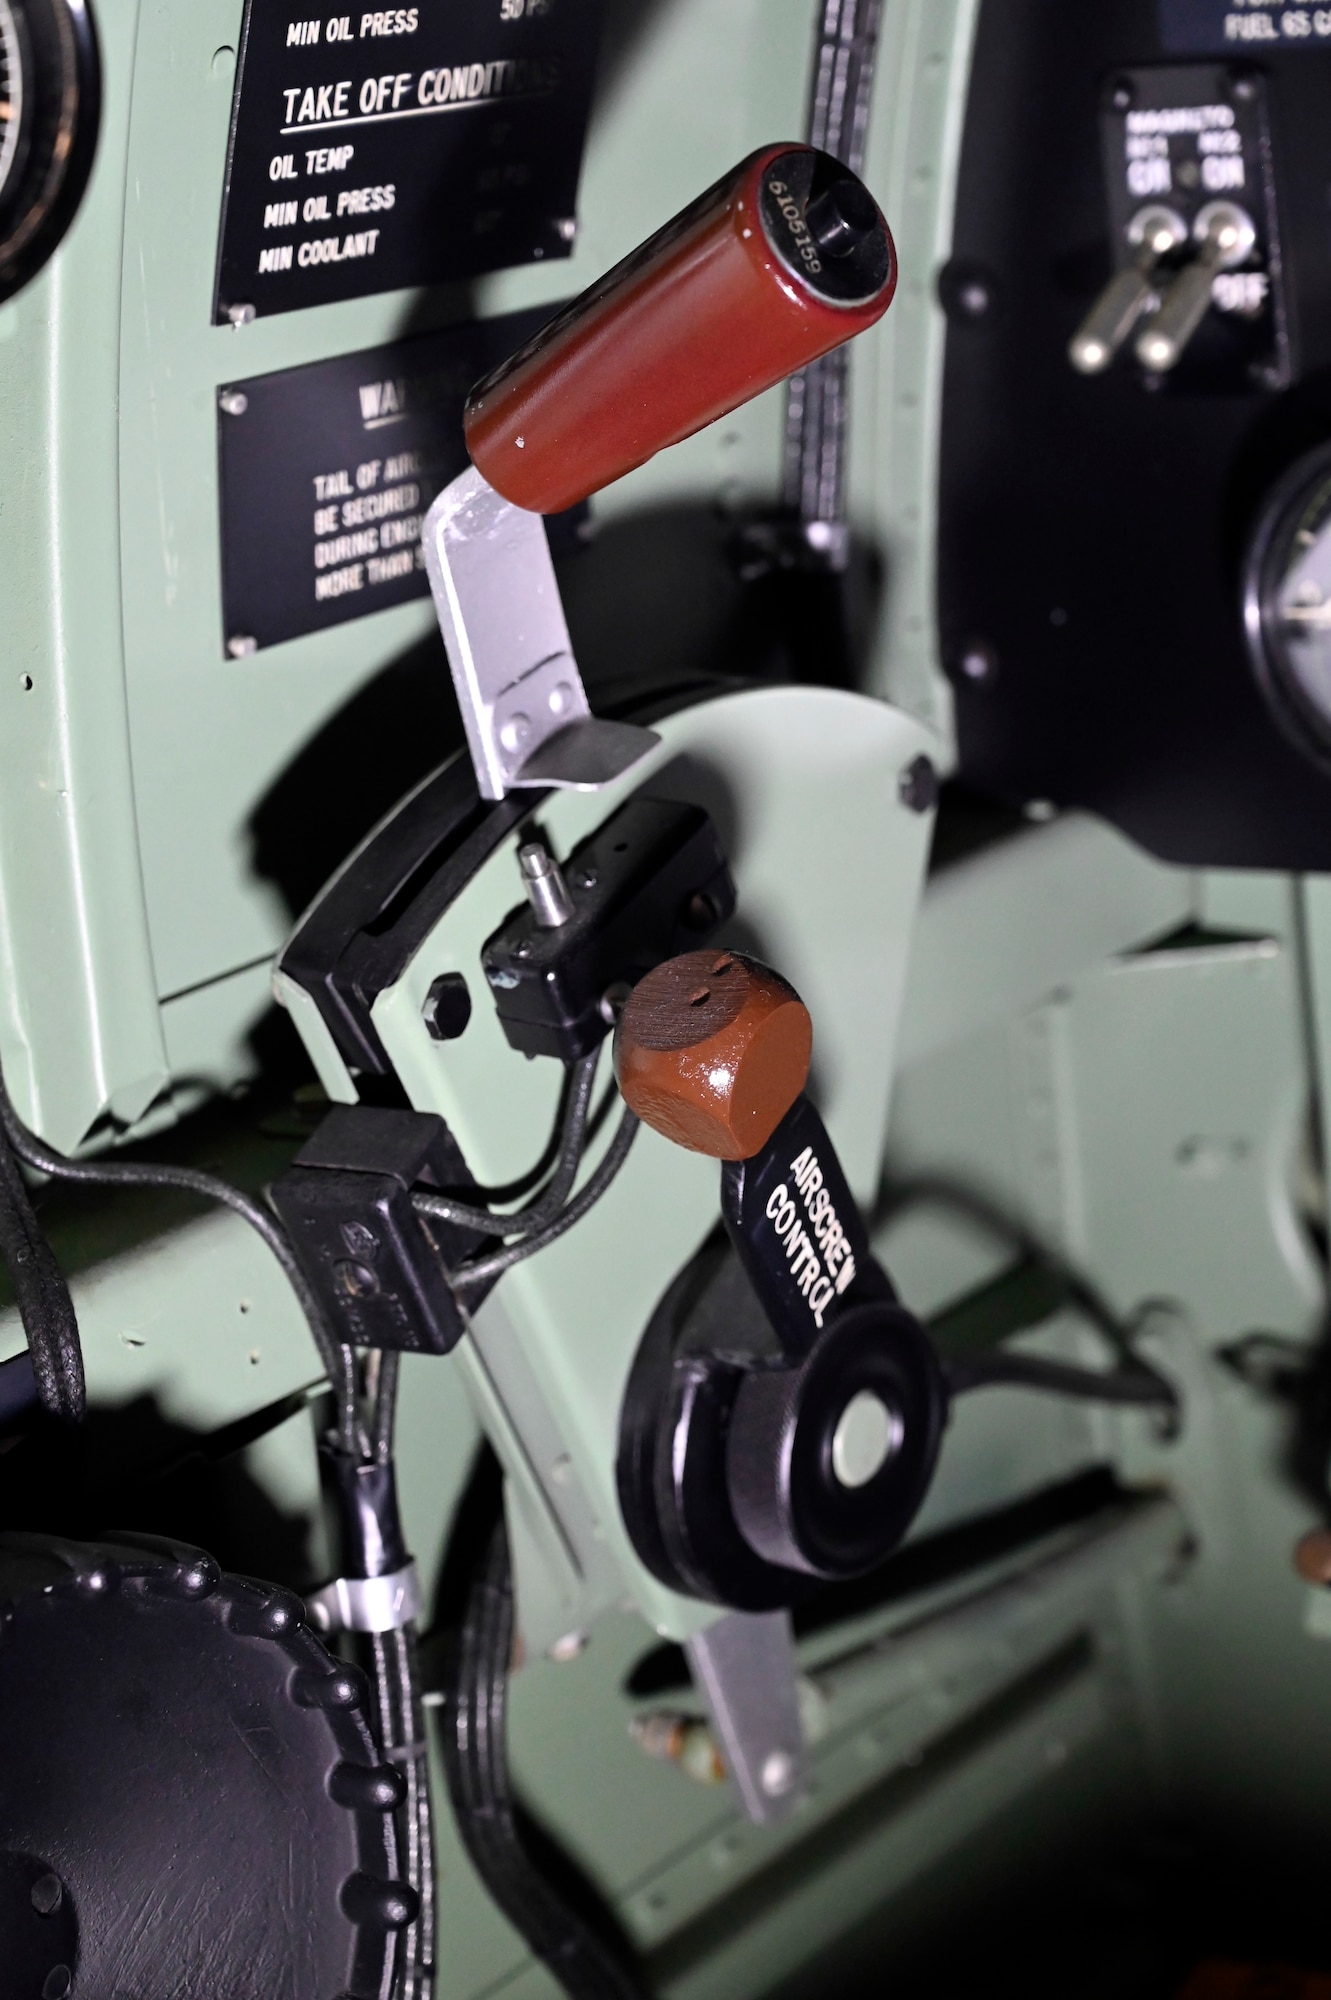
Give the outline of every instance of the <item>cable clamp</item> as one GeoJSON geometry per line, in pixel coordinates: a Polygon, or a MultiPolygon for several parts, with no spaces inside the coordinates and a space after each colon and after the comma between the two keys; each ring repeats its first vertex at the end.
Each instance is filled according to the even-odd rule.
{"type": "Polygon", "coordinates": [[[375,1578],[338,1578],[306,1598],[306,1609],[312,1627],[322,1633],[345,1631],[380,1633],[398,1630],[417,1619],[422,1609],[423,1599],[416,1561],[410,1559],[401,1569],[375,1578]]]}

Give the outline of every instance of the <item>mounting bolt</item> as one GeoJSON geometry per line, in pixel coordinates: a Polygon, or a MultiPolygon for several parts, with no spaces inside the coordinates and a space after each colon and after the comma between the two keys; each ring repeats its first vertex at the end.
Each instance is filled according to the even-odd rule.
{"type": "Polygon", "coordinates": [[[233,635],[227,639],[227,653],[233,660],[248,657],[256,653],[258,649],[257,641],[252,635],[233,635]]]}
{"type": "Polygon", "coordinates": [[[764,1792],[771,1798],[782,1797],[790,1791],[795,1779],[796,1769],[795,1760],[787,1750],[777,1749],[769,1753],[761,1766],[760,1781],[764,1792]]]}
{"type": "Polygon", "coordinates": [[[462,973],[454,971],[437,976],[431,983],[422,1006],[422,1017],[430,1037],[437,1041],[446,1041],[458,1038],[466,1028],[472,1012],[472,1002],[466,980],[462,973]]]}
{"type": "Polygon", "coordinates": [[[232,326],[238,328],[252,323],[257,318],[256,309],[252,303],[239,303],[231,306],[227,309],[227,318],[232,326]]]}
{"type": "Polygon", "coordinates": [[[64,1892],[63,1885],[58,1876],[50,1871],[39,1877],[33,1884],[30,1893],[32,1906],[41,1916],[51,1916],[58,1910],[63,1900],[64,1892]]]}
{"type": "Polygon", "coordinates": [[[219,407],[226,414],[237,417],[245,414],[249,406],[247,394],[239,390],[225,390],[219,396],[219,407]]]}
{"type": "Polygon", "coordinates": [[[911,811],[922,814],[931,811],[937,805],[939,794],[939,782],[936,768],[926,755],[920,754],[901,773],[898,780],[898,795],[901,803],[911,811]]]}
{"type": "Polygon", "coordinates": [[[962,646],[955,657],[954,673],[956,677],[975,686],[988,686],[996,679],[998,671],[998,659],[993,647],[984,639],[970,639],[962,646]]]}

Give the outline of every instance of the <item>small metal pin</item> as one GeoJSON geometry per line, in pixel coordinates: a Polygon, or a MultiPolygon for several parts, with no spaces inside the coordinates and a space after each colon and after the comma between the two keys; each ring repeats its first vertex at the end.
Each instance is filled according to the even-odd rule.
{"type": "Polygon", "coordinates": [[[541,842],[532,842],[519,849],[519,862],[524,886],[538,925],[544,929],[560,928],[573,916],[573,903],[560,867],[541,842]]]}

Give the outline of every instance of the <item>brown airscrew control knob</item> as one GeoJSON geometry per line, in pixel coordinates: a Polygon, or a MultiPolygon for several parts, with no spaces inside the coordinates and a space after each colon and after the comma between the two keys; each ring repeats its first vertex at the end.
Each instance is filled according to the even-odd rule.
{"type": "Polygon", "coordinates": [[[1294,1558],[1297,1571],[1308,1583],[1331,1587],[1331,1529],[1314,1529],[1303,1536],[1296,1546],[1294,1558]]]}
{"type": "Polygon", "coordinates": [[[614,1067],[623,1099],[642,1121],[684,1148],[724,1160],[748,1160],[762,1148],[806,1085],[813,1031],[809,1014],[788,981],[750,957],[726,951],[698,950],[662,963],[635,987],[621,1014],[614,1042],[614,1067]]]}

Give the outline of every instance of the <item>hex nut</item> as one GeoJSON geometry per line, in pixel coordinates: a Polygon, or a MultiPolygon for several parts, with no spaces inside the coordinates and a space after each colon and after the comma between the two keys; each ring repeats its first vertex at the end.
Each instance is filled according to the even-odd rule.
{"type": "Polygon", "coordinates": [[[455,1039],[463,1033],[470,1019],[472,1003],[466,980],[462,973],[456,971],[439,975],[432,981],[422,1006],[422,1017],[432,1040],[443,1041],[455,1039]]]}

